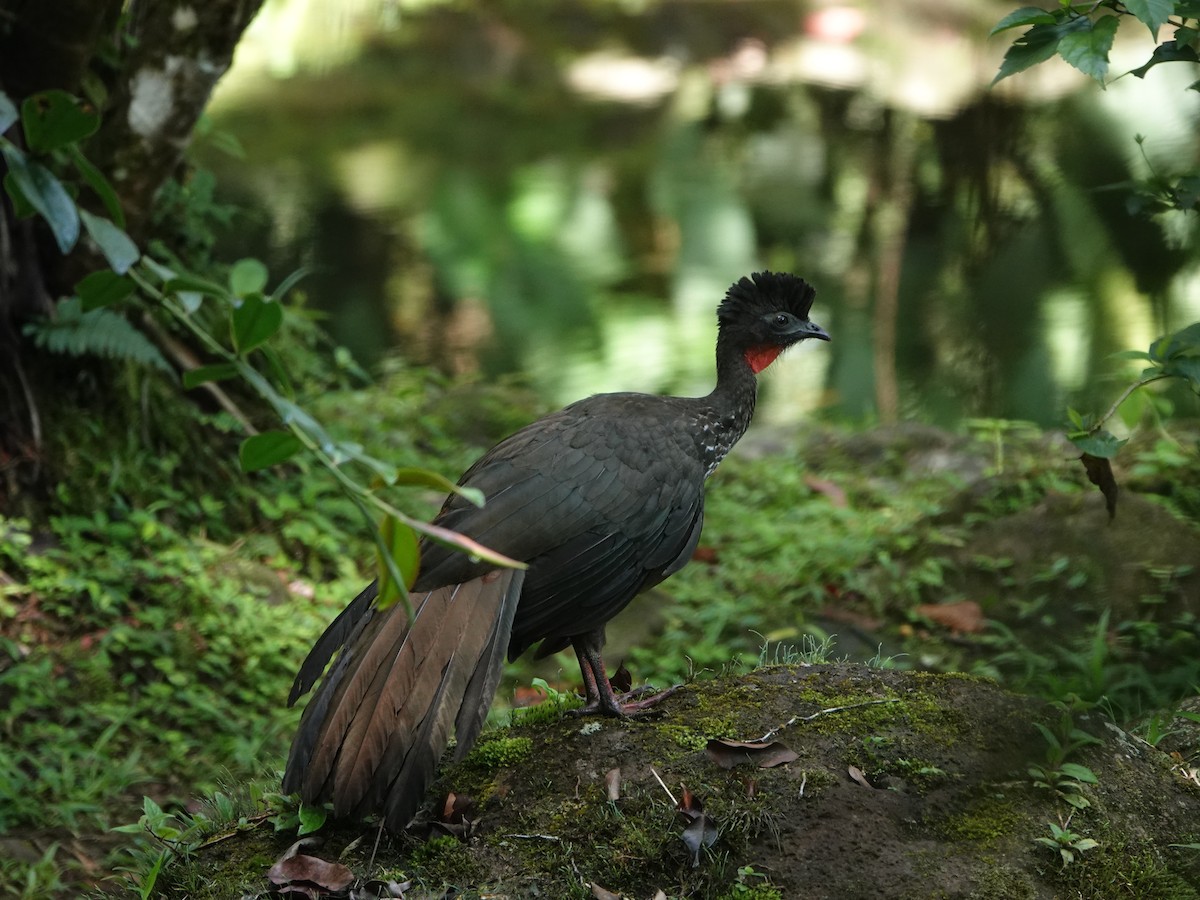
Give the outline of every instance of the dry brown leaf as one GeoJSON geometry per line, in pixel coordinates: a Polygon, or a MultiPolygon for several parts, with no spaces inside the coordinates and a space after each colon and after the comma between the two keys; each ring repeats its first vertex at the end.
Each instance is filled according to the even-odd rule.
{"type": "Polygon", "coordinates": [[[863,771],[855,765],[848,766],[848,773],[852,780],[864,787],[874,789],[863,771]]]}
{"type": "Polygon", "coordinates": [[[450,792],[446,795],[438,820],[431,824],[432,829],[441,834],[467,839],[474,834],[479,823],[478,818],[474,816],[475,806],[473,798],[469,795],[450,792]]]}
{"type": "Polygon", "coordinates": [[[685,786],[682,786],[682,795],[677,805],[677,810],[689,821],[680,837],[692,853],[693,859],[692,863],[694,868],[699,866],[699,855],[701,850],[710,846],[717,840],[718,832],[715,820],[704,813],[702,801],[685,786]]]}
{"type": "Polygon", "coordinates": [[[608,770],[605,776],[605,782],[607,799],[614,802],[620,799],[620,791],[621,771],[619,767],[608,770]]]}
{"type": "Polygon", "coordinates": [[[848,500],[845,491],[833,481],[817,477],[810,474],[805,474],[804,483],[809,489],[826,497],[834,507],[843,508],[848,507],[848,500]]]}
{"type": "Polygon", "coordinates": [[[1109,459],[1095,456],[1084,452],[1080,458],[1090,482],[1098,487],[1105,498],[1106,506],[1111,522],[1115,516],[1115,512],[1119,490],[1109,459]]]}
{"type": "Polygon", "coordinates": [[[590,885],[591,894],[595,900],[622,900],[622,895],[610,891],[592,882],[590,885]]]}
{"type": "Polygon", "coordinates": [[[722,768],[729,769],[741,764],[751,764],[761,768],[770,768],[793,761],[797,758],[797,754],[785,745],[777,741],[768,743],[754,742],[745,742],[722,739],[712,739],[706,743],[706,754],[722,768]]]}
{"type": "Polygon", "coordinates": [[[703,812],[703,802],[696,796],[685,786],[681,786],[682,793],[676,807],[678,811],[690,820],[703,812]]]}
{"type": "Polygon", "coordinates": [[[973,601],[962,601],[945,604],[922,604],[915,608],[916,614],[931,620],[957,634],[972,634],[982,632],[985,628],[985,619],[981,606],[973,601]]]}
{"type": "Polygon", "coordinates": [[[622,660],[615,672],[609,677],[609,682],[613,689],[618,694],[624,694],[629,692],[632,687],[632,676],[622,660]]]}
{"type": "Polygon", "coordinates": [[[303,893],[309,893],[311,887],[330,892],[344,891],[354,880],[354,876],[350,869],[341,863],[331,862],[307,855],[297,854],[277,861],[267,873],[268,879],[274,884],[287,891],[303,893]]]}

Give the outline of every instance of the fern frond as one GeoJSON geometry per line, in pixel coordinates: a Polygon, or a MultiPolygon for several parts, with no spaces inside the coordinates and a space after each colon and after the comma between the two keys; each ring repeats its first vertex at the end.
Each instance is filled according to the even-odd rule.
{"type": "Polygon", "coordinates": [[[84,312],[79,297],[68,297],[57,305],[55,318],[25,325],[24,333],[32,338],[38,347],[52,353],[76,356],[93,355],[153,367],[169,373],[174,372],[156,346],[123,316],[109,309],[99,308],[84,312]]]}

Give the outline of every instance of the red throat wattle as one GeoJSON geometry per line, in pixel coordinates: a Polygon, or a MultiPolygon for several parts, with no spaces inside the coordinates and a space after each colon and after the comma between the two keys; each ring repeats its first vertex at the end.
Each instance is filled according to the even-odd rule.
{"type": "Polygon", "coordinates": [[[769,366],[782,352],[782,348],[774,345],[762,345],[746,349],[744,355],[746,360],[755,374],[759,373],[769,366]]]}

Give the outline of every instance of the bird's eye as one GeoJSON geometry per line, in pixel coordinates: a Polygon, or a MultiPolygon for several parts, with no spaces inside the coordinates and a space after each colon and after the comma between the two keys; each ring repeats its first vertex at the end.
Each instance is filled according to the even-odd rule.
{"type": "Polygon", "coordinates": [[[789,324],[790,317],[785,313],[778,313],[774,318],[774,324],[781,327],[789,324]]]}

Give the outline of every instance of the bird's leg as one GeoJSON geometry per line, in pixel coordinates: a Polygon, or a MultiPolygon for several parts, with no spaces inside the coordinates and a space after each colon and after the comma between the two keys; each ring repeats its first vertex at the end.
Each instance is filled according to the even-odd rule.
{"type": "MultiPolygon", "coordinates": [[[[622,697],[617,696],[610,683],[602,656],[605,635],[604,628],[599,628],[571,640],[578,659],[585,688],[585,706],[572,712],[578,715],[605,715],[617,717],[627,717],[645,712],[658,702],[675,691],[674,687],[645,699],[634,702],[622,702],[622,697]]],[[[626,699],[638,692],[622,695],[626,699]]]]}

